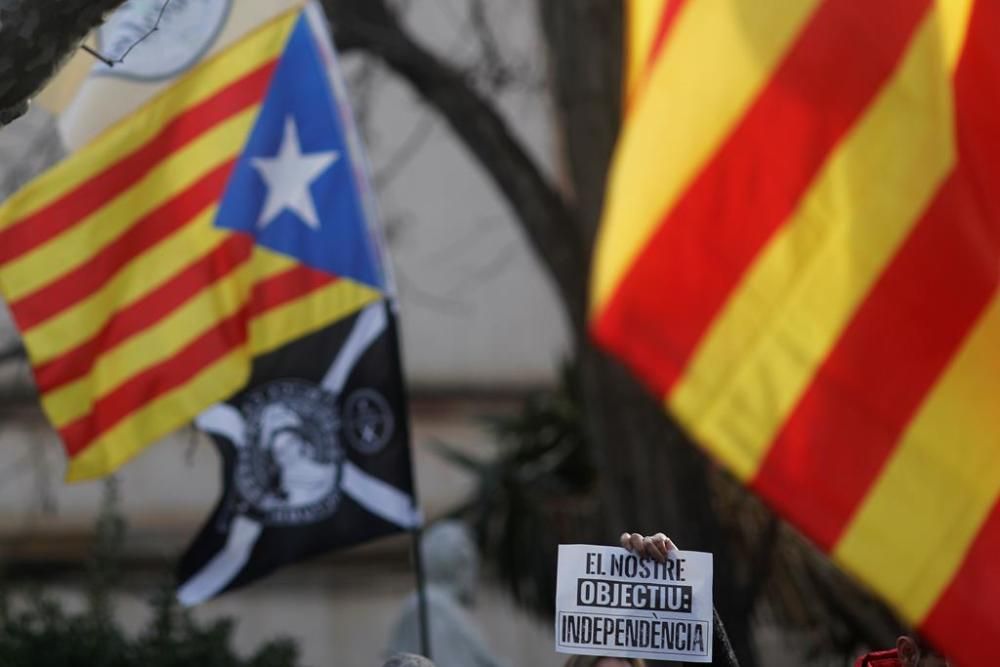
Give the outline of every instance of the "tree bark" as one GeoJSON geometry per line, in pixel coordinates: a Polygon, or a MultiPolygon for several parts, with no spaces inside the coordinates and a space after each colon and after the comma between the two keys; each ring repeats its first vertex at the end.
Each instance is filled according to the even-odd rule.
{"type": "Polygon", "coordinates": [[[125,0],[0,0],[0,126],[5,125],[26,112],[30,100],[58,70],[91,30],[101,23],[107,13],[123,4],[125,0]]]}

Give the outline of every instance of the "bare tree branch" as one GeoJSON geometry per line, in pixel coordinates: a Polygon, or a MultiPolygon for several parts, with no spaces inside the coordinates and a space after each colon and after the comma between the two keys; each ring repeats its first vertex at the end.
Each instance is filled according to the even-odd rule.
{"type": "Polygon", "coordinates": [[[469,7],[469,20],[471,27],[477,36],[480,44],[482,73],[491,89],[500,90],[507,86],[513,79],[513,75],[504,58],[498,41],[488,17],[485,0],[471,0],[469,7]]]}
{"type": "Polygon", "coordinates": [[[382,190],[390,184],[412,160],[426,143],[431,134],[436,117],[429,115],[424,115],[415,122],[407,135],[386,161],[385,165],[373,175],[374,186],[378,190],[382,190]]]}
{"type": "Polygon", "coordinates": [[[159,11],[152,27],[130,44],[117,58],[113,59],[84,44],[80,47],[105,64],[109,67],[113,67],[118,64],[123,64],[128,55],[138,46],[158,31],[164,15],[171,0],[163,0],[159,11]]]}
{"type": "Polygon", "coordinates": [[[419,45],[405,32],[384,0],[325,0],[340,49],[361,49],[377,57],[404,79],[445,119],[487,172],[514,211],[536,253],[549,270],[561,293],[574,331],[581,332],[585,321],[586,275],[580,268],[587,266],[586,244],[575,221],[576,212],[549,181],[494,107],[480,95],[463,75],[419,45]]]}

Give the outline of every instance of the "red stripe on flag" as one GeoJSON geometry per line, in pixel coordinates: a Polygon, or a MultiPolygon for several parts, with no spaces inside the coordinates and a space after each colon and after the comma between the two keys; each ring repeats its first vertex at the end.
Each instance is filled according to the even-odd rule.
{"type": "Polygon", "coordinates": [[[59,429],[69,455],[74,456],[129,415],[159,397],[193,379],[199,372],[231,351],[245,345],[247,341],[247,311],[244,307],[194,340],[173,356],[134,376],[111,392],[96,401],[90,413],[59,429]]]}
{"type": "Polygon", "coordinates": [[[103,248],[89,260],[39,289],[11,304],[11,309],[21,330],[26,331],[58,314],[99,289],[131,260],[189,223],[202,211],[220,198],[236,160],[229,160],[206,174],[196,182],[129,227],[122,235],[103,248]]]}
{"type": "Polygon", "coordinates": [[[338,278],[330,274],[301,265],[297,265],[289,269],[256,284],[253,289],[251,299],[250,318],[254,317],[337,281],[338,278]]]}
{"type": "Polygon", "coordinates": [[[772,446],[752,485],[824,548],[831,549],[879,473],[913,415],[994,294],[1000,281],[1000,169],[1000,120],[995,111],[1000,100],[1000,54],[992,26],[1000,25],[1000,7],[976,13],[967,38],[967,46],[955,75],[959,163],[863,303],[772,446]]]}
{"type": "Polygon", "coordinates": [[[88,374],[99,357],[131,337],[153,325],[175,309],[250,259],[253,248],[253,238],[240,234],[235,234],[213,250],[186,267],[180,272],[137,301],[116,312],[99,331],[87,341],[51,361],[36,367],[35,376],[40,392],[45,393],[88,374]]]}
{"type": "Polygon", "coordinates": [[[75,225],[136,183],[158,164],[163,158],[180,149],[218,124],[260,101],[266,92],[277,61],[270,61],[180,114],[144,145],[41,209],[0,232],[0,263],[5,263],[35,248],[75,225]]]}
{"type": "Polygon", "coordinates": [[[792,212],[823,162],[892,74],[930,0],[888,0],[876,3],[859,3],[854,0],[828,0],[815,12],[769,82],[725,143],[665,218],[626,274],[594,326],[594,335],[624,358],[659,396],[668,394],[700,339],[759,251],[792,212]]]}
{"type": "Polygon", "coordinates": [[[666,4],[657,27],[657,31],[647,58],[647,71],[649,70],[658,57],[674,25],[685,0],[667,0],[666,4]]]}
{"type": "Polygon", "coordinates": [[[960,665],[974,667],[997,664],[996,636],[1000,635],[1000,568],[997,564],[997,556],[1000,552],[1000,504],[996,504],[966,554],[961,567],[921,625],[921,629],[934,645],[960,665]]]}
{"type": "Polygon", "coordinates": [[[826,550],[831,549],[879,473],[913,415],[995,292],[1000,254],[1000,220],[985,220],[969,186],[968,173],[958,172],[951,177],[868,296],[820,369],[769,450],[752,486],[826,550]]]}

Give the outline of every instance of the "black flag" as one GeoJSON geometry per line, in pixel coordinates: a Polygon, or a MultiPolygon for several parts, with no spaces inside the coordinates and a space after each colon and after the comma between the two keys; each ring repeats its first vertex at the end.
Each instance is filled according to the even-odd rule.
{"type": "Polygon", "coordinates": [[[352,316],[256,359],[251,378],[245,389],[225,403],[213,407],[198,418],[198,427],[211,434],[222,456],[224,496],[180,562],[178,598],[185,604],[194,604],[267,575],[280,566],[335,549],[415,527],[421,521],[414,500],[404,388],[402,382],[394,315],[388,301],[377,301],[352,316]]]}

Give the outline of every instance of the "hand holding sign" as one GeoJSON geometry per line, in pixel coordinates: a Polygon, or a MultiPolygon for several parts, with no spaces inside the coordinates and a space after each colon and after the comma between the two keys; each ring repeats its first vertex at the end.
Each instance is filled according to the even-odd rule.
{"type": "MultiPolygon", "coordinates": [[[[642,557],[662,561],[666,559],[671,552],[679,551],[675,544],[662,532],[649,536],[644,536],[639,533],[624,532],[619,539],[622,547],[642,557]]],[[[716,661],[721,661],[732,667],[739,667],[739,663],[733,650],[721,620],[713,607],[713,638],[715,657],[716,661]]]]}
{"type": "Polygon", "coordinates": [[[560,545],[556,606],[556,651],[567,653],[622,657],[677,659],[693,662],[712,662],[712,554],[696,552],[681,552],[662,534],[648,538],[624,534],[621,540],[633,553],[621,548],[589,545],[560,545]]]}
{"type": "Polygon", "coordinates": [[[639,533],[623,532],[620,541],[622,547],[634,553],[641,558],[651,558],[663,563],[669,556],[670,552],[679,552],[678,548],[674,544],[664,533],[660,532],[650,536],[644,536],[639,533]]]}

